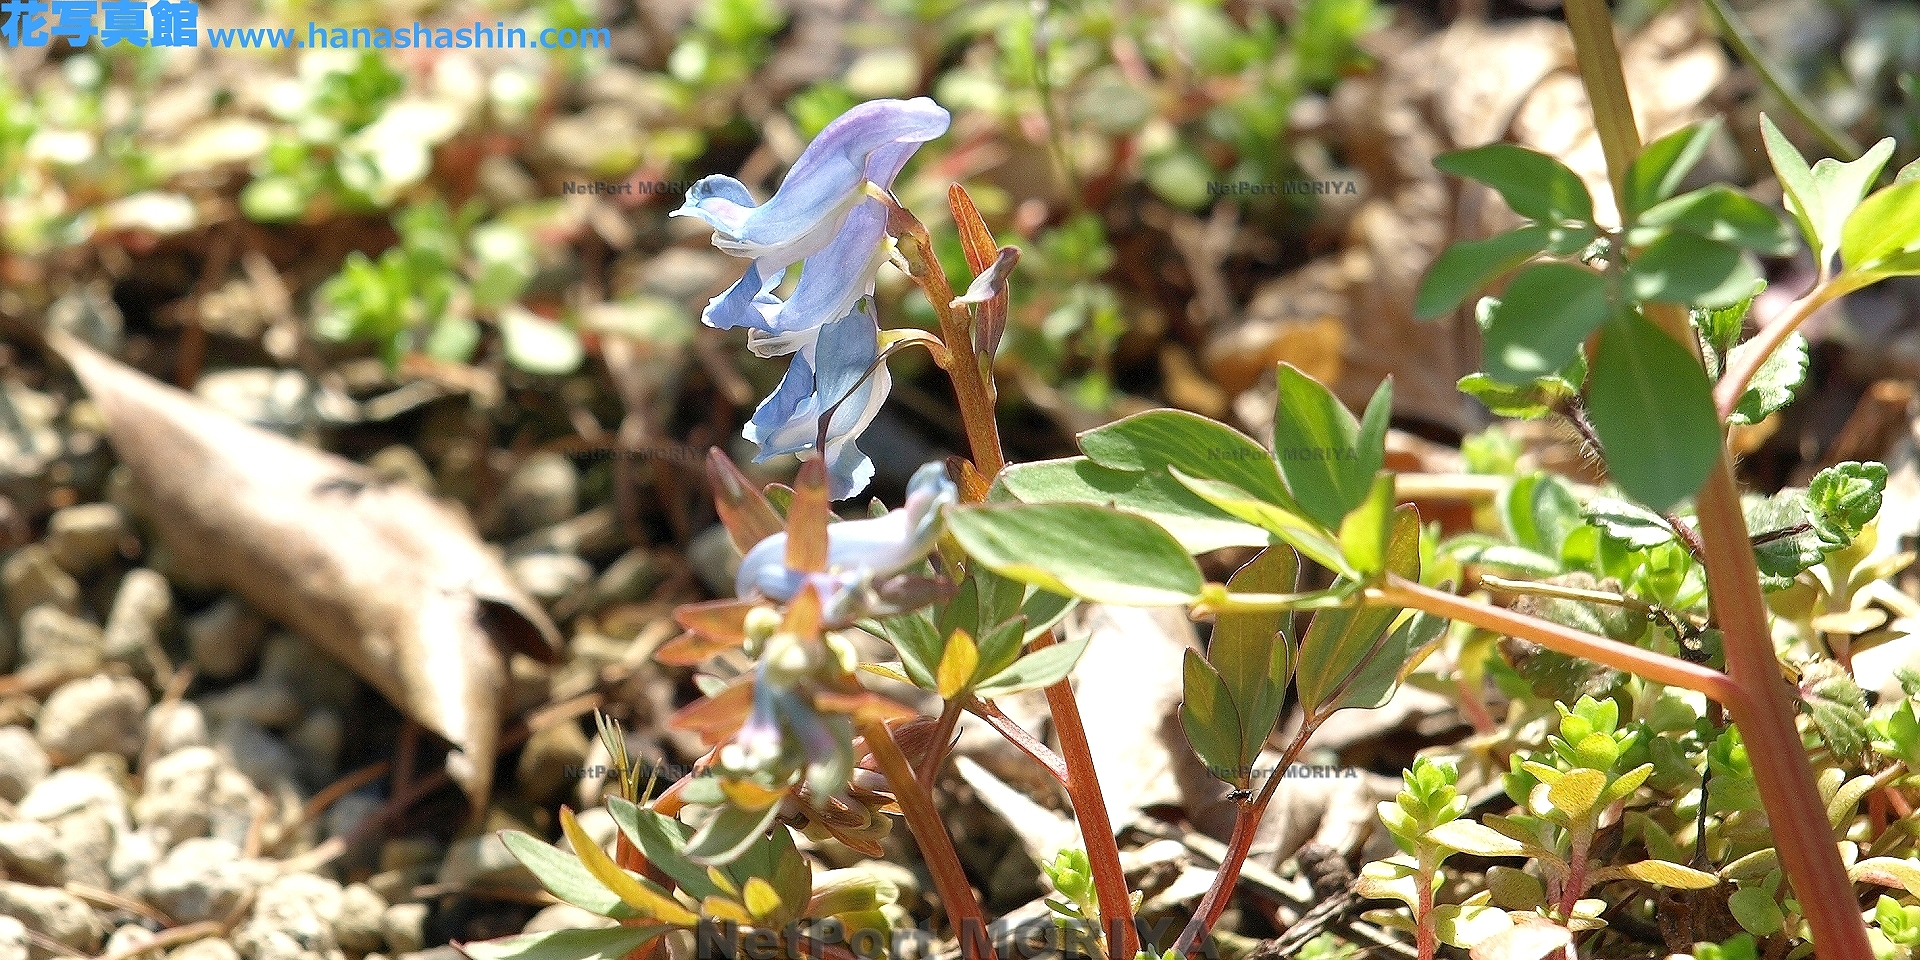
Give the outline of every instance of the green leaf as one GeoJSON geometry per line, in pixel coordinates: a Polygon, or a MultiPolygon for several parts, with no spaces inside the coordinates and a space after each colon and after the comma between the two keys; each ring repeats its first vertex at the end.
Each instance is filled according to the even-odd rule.
{"type": "Polygon", "coordinates": [[[1190,554],[1204,553],[1227,546],[1266,546],[1275,538],[1261,527],[1230,517],[1188,489],[1165,471],[1141,471],[1108,468],[1083,457],[1012,465],[996,481],[1017,499],[1029,503],[1064,502],[1108,506],[1149,519],[1173,535],[1190,554]]]}
{"type": "Polygon", "coordinates": [[[1275,454],[1287,486],[1305,514],[1328,528],[1337,528],[1344,516],[1368,497],[1373,479],[1384,464],[1384,438],[1391,409],[1391,380],[1383,381],[1368,405],[1363,422],[1358,422],[1331,391],[1290,364],[1282,363],[1277,371],[1278,401],[1274,428],[1275,454]]]}
{"type": "Polygon", "coordinates": [[[1231,484],[1188,476],[1176,468],[1169,468],[1174,478],[1189,490],[1213,506],[1234,517],[1258,525],[1284,540],[1306,556],[1339,573],[1353,573],[1341,549],[1312,521],[1255,498],[1231,484]]]}
{"type": "Polygon", "coordinates": [[[938,629],[924,610],[879,620],[880,630],[901,656],[902,665],[909,677],[917,686],[931,690],[936,686],[934,674],[944,649],[943,639],[938,629]]]}
{"type": "Polygon", "coordinates": [[[1764,254],[1780,255],[1791,253],[1797,246],[1794,235],[1768,207],[1727,186],[1716,184],[1665,201],[1646,211],[1635,224],[1639,229],[1666,228],[1684,231],[1734,246],[1764,254]]]}
{"type": "Polygon", "coordinates": [[[1422,651],[1441,637],[1448,623],[1446,619],[1421,612],[1416,612],[1398,623],[1377,647],[1374,653],[1361,664],[1333,702],[1332,709],[1376,709],[1385,705],[1405,677],[1423,658],[1422,651]]]}
{"type": "Polygon", "coordinates": [[[1491,906],[1476,904],[1440,904],[1433,907],[1433,923],[1435,935],[1440,941],[1454,947],[1470,950],[1484,942],[1510,930],[1514,925],[1507,911],[1491,906]]]}
{"type": "MultiPolygon", "coordinates": [[[[1293,642],[1290,629],[1291,615],[1285,611],[1219,613],[1207,649],[1207,658],[1234,703],[1240,726],[1243,751],[1237,764],[1250,766],[1280,717],[1292,668],[1293,642]]],[[[1226,584],[1231,593],[1292,593],[1299,589],[1299,558],[1291,548],[1277,545],[1261,552],[1230,576],[1226,584]]]]}
{"type": "Polygon", "coordinates": [[[1674,541],[1677,534],[1660,515],[1631,502],[1609,497],[1600,497],[1590,502],[1585,509],[1586,519],[1600,530],[1605,537],[1623,544],[1631,549],[1646,549],[1674,541]]]}
{"type": "Polygon", "coordinates": [[[1711,307],[1732,304],[1746,297],[1761,276],[1752,256],[1731,245],[1683,231],[1674,231],[1645,246],[1631,261],[1626,272],[1627,289],[1635,300],[1711,307]]]}
{"type": "Polygon", "coordinates": [[[1842,246],[1845,226],[1892,153],[1893,139],[1885,138],[1859,158],[1846,164],[1830,158],[1820,160],[1810,170],[1805,160],[1767,116],[1760,116],[1763,139],[1782,185],[1787,208],[1795,216],[1814,253],[1816,264],[1828,265],[1834,252],[1842,246]]]}
{"type": "MultiPolygon", "coordinates": [[[[1011,667],[1018,658],[1023,644],[1030,634],[1026,618],[1022,616],[1016,616],[990,631],[977,642],[978,676],[990,678],[1011,667]]],[[[1060,596],[1046,591],[1035,591],[1038,596],[1056,597],[1060,596]]]]}
{"type": "Polygon", "coordinates": [[[1769,591],[1783,589],[1800,573],[1822,560],[1828,548],[1813,531],[1807,497],[1803,491],[1787,488],[1767,498],[1757,497],[1744,498],[1743,509],[1754,544],[1755,560],[1765,588],[1769,591]]]}
{"type": "Polygon", "coordinates": [[[1251,773],[1242,767],[1243,746],[1242,727],[1229,691],[1219,675],[1196,651],[1188,648],[1183,661],[1183,700],[1179,712],[1182,725],[1191,746],[1216,777],[1243,787],[1251,773]]]}
{"type": "Polygon", "coordinates": [[[1868,710],[1864,691],[1837,662],[1822,660],[1809,665],[1803,672],[1799,686],[1808,712],[1826,745],[1838,758],[1856,757],[1865,748],[1868,738],[1867,718],[1868,710]]]}
{"type": "Polygon", "coordinates": [[[1766,286],[1763,280],[1741,300],[1729,306],[1690,310],[1690,320],[1699,331],[1712,358],[1716,378],[1725,365],[1721,362],[1739,343],[1745,319],[1755,299],[1766,286]]]}
{"type": "Polygon", "coordinates": [[[1728,897],[1728,909],[1743,929],[1757,937],[1769,937],[1783,928],[1785,917],[1773,895],[1760,886],[1744,886],[1728,897]]]}
{"type": "Polygon", "coordinates": [[[621,919],[638,916],[638,912],[624,903],[620,898],[595,879],[576,856],[562,851],[537,838],[519,831],[505,830],[499,836],[506,847],[540,882],[545,889],[563,901],[598,915],[621,919]]]}
{"type": "Polygon", "coordinates": [[[563,832],[584,868],[592,877],[646,917],[682,927],[692,927],[698,920],[698,915],[689,910],[652,880],[637,875],[619,866],[580,825],[570,809],[562,806],[559,817],[563,832]]]}
{"type": "Polygon", "coordinates": [[[1483,373],[1473,373],[1462,378],[1457,385],[1459,390],[1476,398],[1496,416],[1523,419],[1537,419],[1557,409],[1577,392],[1567,381],[1557,376],[1539,378],[1519,387],[1502,383],[1483,373]]]}
{"type": "Polygon", "coordinates": [[[1525,845],[1471,819],[1457,819],[1437,826],[1425,834],[1425,839],[1448,849],[1481,857],[1523,856],[1527,853],[1525,845]]]}
{"type": "Polygon", "coordinates": [[[749,810],[730,804],[717,807],[712,817],[697,829],[684,848],[685,857],[696,865],[717,866],[735,862],[761,839],[778,814],[782,804],[774,803],[762,810],[749,810]]]}
{"type": "Polygon", "coordinates": [[[1113,469],[1159,472],[1172,465],[1190,475],[1230,483],[1254,495],[1291,510],[1292,500],[1271,455],[1253,439],[1223,424],[1186,411],[1160,409],[1137,414],[1081,434],[1077,440],[1083,452],[1096,463],[1113,469]]]}
{"type": "MultiPolygon", "coordinates": [[[[1400,611],[1391,607],[1339,607],[1316,612],[1300,644],[1295,671],[1295,687],[1303,710],[1310,716],[1323,716],[1341,708],[1342,697],[1358,673],[1375,657],[1400,611]]],[[[1417,582],[1420,568],[1418,514],[1410,505],[1395,510],[1388,548],[1386,570],[1417,582]]]]}
{"type": "Polygon", "coordinates": [[[607,808],[618,827],[652,865],[666,873],[681,889],[698,899],[720,894],[722,890],[712,883],[705,867],[692,864],[686,860],[683,851],[694,830],[691,826],[620,797],[609,795],[606,801],[607,808]]]}
{"type": "MultiPolygon", "coordinates": [[[[1754,424],[1790,404],[1799,386],[1804,382],[1809,364],[1809,351],[1805,337],[1796,332],[1791,334],[1757,369],[1749,386],[1727,419],[1731,424],[1754,424]]],[[[1729,356],[1729,366],[1735,365],[1746,353],[1762,348],[1762,341],[1757,339],[1736,347],[1729,356]]]]}
{"type": "Polygon", "coordinates": [[[552,930],[485,941],[474,941],[455,945],[457,950],[472,960],[617,960],[672,928],[662,926],[622,927],[552,930]]]}
{"type": "Polygon", "coordinates": [[[1721,125],[1720,117],[1712,117],[1666,135],[1643,148],[1629,166],[1625,184],[1624,206],[1629,216],[1636,216],[1673,195],[1702,156],[1721,125]]]}
{"type": "Polygon", "coordinates": [[[1876,462],[1847,461],[1824,469],[1813,478],[1808,489],[1808,500],[1814,532],[1826,543],[1837,546],[1848,546],[1879,513],[1888,474],[1886,465],[1876,462]]]}
{"type": "Polygon", "coordinates": [[[1592,813],[1606,785],[1607,777],[1603,771],[1587,768],[1581,768],[1564,773],[1559,780],[1549,787],[1548,799],[1555,810],[1565,815],[1569,823],[1578,823],[1592,813]]]}
{"type": "Polygon", "coordinates": [[[1687,350],[1638,314],[1629,314],[1606,326],[1589,378],[1589,413],[1602,447],[1609,474],[1628,495],[1659,512],[1667,512],[1699,490],[1718,455],[1721,439],[1720,426],[1704,371],[1687,350]]]}
{"type": "Polygon", "coordinates": [[[1547,249],[1552,240],[1553,227],[1542,224],[1534,224],[1482,240],[1453,243],[1435,260],[1424,277],[1416,297],[1415,317],[1422,320],[1434,319],[1456,309],[1460,303],[1495,279],[1547,249]]]}
{"type": "Polygon", "coordinates": [[[517,368],[529,373],[544,375],[562,375],[571,373],[579,368],[584,358],[584,349],[579,338],[572,329],[564,324],[541,317],[524,308],[512,305],[501,309],[499,316],[506,358],[517,368]]]}
{"type": "Polygon", "coordinates": [[[1008,695],[1049,686],[1067,676],[1085,651],[1091,639],[1090,635],[1076,640],[1058,643],[1026,655],[1008,667],[976,685],[974,689],[976,696],[990,698],[1008,695]]]}
{"type": "Polygon", "coordinates": [[[1484,146],[1441,154],[1434,161],[1435,167],[1445,172],[1481,182],[1497,190],[1516,213],[1533,220],[1547,222],[1574,221],[1589,222],[1593,216],[1591,196],[1577,174],[1553,157],[1507,143],[1492,143],[1484,146]]]}
{"type": "Polygon", "coordinates": [[[446,363],[465,364],[471,360],[481,340],[481,331],[479,325],[469,317],[449,313],[434,324],[424,345],[424,351],[429,357],[446,363]]]}
{"type": "Polygon", "coordinates": [[[1547,557],[1560,557],[1568,535],[1582,524],[1581,507],[1571,488],[1562,479],[1543,472],[1536,472],[1518,478],[1496,498],[1504,521],[1515,543],[1547,557]]]}
{"type": "Polygon", "coordinates": [[[998,574],[1058,593],[1094,601],[1139,606],[1163,606],[1189,603],[1197,599],[1205,580],[1184,547],[1163,529],[1139,516],[1090,505],[1050,503],[1046,504],[990,504],[950,507],[946,512],[947,526],[968,554],[998,574]]]}
{"type": "Polygon", "coordinates": [[[1394,474],[1383,470],[1377,475],[1367,499],[1340,523],[1339,538],[1342,549],[1355,571],[1364,575],[1372,575],[1383,569],[1391,514],[1396,502],[1394,492],[1394,474]]]}
{"type": "Polygon", "coordinates": [[[1879,261],[1920,247],[1920,180],[1881,190],[1860,203],[1844,225],[1841,248],[1843,262],[1848,270],[1870,269],[1879,261]]]}
{"type": "Polygon", "coordinates": [[[1513,385],[1527,384],[1538,378],[1557,374],[1577,356],[1581,343],[1611,315],[1608,285],[1605,277],[1587,268],[1563,263],[1543,263],[1530,266],[1512,280],[1497,303],[1490,306],[1483,347],[1485,371],[1496,380],[1513,385]]]}

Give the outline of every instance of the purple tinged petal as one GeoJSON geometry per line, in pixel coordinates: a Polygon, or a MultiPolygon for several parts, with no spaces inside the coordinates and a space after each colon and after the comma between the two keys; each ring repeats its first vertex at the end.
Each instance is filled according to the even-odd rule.
{"type": "Polygon", "coordinates": [[[791,255],[797,249],[816,251],[839,226],[838,221],[864,196],[862,186],[870,171],[880,174],[882,186],[888,186],[914,148],[945,133],[951,120],[948,112],[929,98],[907,100],[878,100],[856,105],[825,128],[801,154],[770,201],[756,208],[737,181],[713,182],[708,177],[689,192],[687,204],[674,214],[700,217],[716,228],[715,244],[724,251],[743,256],[791,255]]]}
{"type": "MultiPolygon", "coordinates": [[[[828,590],[824,592],[829,604],[864,579],[878,580],[904,570],[926,557],[937,536],[940,507],[958,500],[958,490],[939,463],[924,465],[909,483],[907,506],[876,518],[838,522],[828,527],[828,574],[814,576],[828,590]]],[[[784,567],[786,533],[778,533],[755,545],[743,558],[736,580],[736,593],[742,597],[755,590],[778,601],[789,600],[807,578],[784,567]]]]}
{"type": "Polygon", "coordinates": [[[850,212],[833,242],[804,261],[799,282],[786,302],[770,315],[762,329],[777,334],[812,328],[848,314],[857,298],[872,294],[878,269],[885,261],[885,207],[871,198],[850,212]]]}
{"type": "Polygon", "coordinates": [[[719,758],[723,766],[736,770],[750,770],[762,767],[778,758],[782,747],[782,736],[776,699],[778,692],[763,676],[756,676],[754,684],[752,709],[747,719],[728,745],[723,747],[719,758]]]}
{"type": "Polygon", "coordinates": [[[669,215],[684,215],[698,217],[717,230],[731,234],[740,231],[756,206],[747,188],[737,179],[722,175],[710,175],[695,183],[689,190],[684,206],[669,215]]]}
{"type": "Polygon", "coordinates": [[[762,262],[756,261],[749,264],[743,276],[725,291],[713,298],[703,312],[702,322],[719,330],[743,326],[756,330],[769,328],[773,318],[782,308],[782,302],[773,293],[786,275],[784,269],[762,276],[762,262]]]}

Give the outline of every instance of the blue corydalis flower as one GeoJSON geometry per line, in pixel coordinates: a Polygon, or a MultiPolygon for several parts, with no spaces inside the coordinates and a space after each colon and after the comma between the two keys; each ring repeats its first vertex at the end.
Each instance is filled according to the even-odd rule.
{"type": "Polygon", "coordinates": [[[924,560],[937,539],[940,508],[958,500],[958,490],[940,463],[921,466],[909,483],[906,505],[876,518],[835,523],[828,526],[828,571],[809,575],[797,573],[785,566],[787,534],[778,532],[755,545],[743,559],[736,577],[736,593],[743,597],[754,591],[780,602],[789,601],[810,579],[821,591],[824,606],[831,611],[862,585],[902,572],[924,560]]]}
{"type": "Polygon", "coordinates": [[[760,405],[742,435],[761,446],[756,463],[784,454],[825,456],[830,499],[843,500],[865,488],[875,471],[872,461],[856,444],[857,437],[871,424],[891,389],[890,373],[879,359],[879,330],[867,300],[860,301],[852,312],[820,328],[792,338],[795,357],[778,388],[760,405]],[[830,411],[824,446],[820,447],[820,419],[830,411]]]}
{"type": "Polygon", "coordinates": [[[885,208],[865,192],[868,181],[888,190],[918,145],[944,134],[951,116],[930,98],[878,100],[856,105],[826,127],[801,154],[772,199],[757,206],[744,185],[734,178],[714,174],[696,182],[676,216],[697,216],[715,229],[714,244],[724,252],[754,259],[741,279],[707,306],[702,321],[721,329],[744,326],[769,334],[788,334],[814,328],[845,315],[858,298],[872,293],[874,275],[885,258],[885,208]],[[796,262],[802,265],[801,278],[786,301],[773,294],[796,262]]]}
{"type": "Polygon", "coordinates": [[[697,216],[715,229],[714,245],[731,254],[753,258],[740,280],[710,302],[701,319],[715,328],[748,327],[750,349],[762,357],[798,354],[779,388],[759,408],[743,435],[761,446],[756,462],[784,454],[827,457],[830,497],[836,501],[855,495],[870,482],[874,466],[853,442],[869,425],[890,390],[890,378],[879,358],[878,326],[869,309],[876,275],[888,255],[886,207],[867,192],[869,183],[888,190],[918,145],[944,134],[951,118],[946,110],[925,97],[908,100],[877,100],[855,106],[829,125],[804,150],[771,200],[758,206],[740,181],[715,174],[696,183],[675,216],[697,216]],[[776,293],[797,263],[801,276],[784,300],[776,293]],[[830,408],[834,413],[822,439],[818,421],[830,408]]]}

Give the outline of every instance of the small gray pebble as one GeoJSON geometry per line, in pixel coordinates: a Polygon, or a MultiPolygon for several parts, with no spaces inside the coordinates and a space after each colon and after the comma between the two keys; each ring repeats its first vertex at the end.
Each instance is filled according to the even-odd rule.
{"type": "Polygon", "coordinates": [[[10,916],[0,915],[0,960],[30,960],[30,942],[25,925],[18,919],[10,916]]]}
{"type": "Polygon", "coordinates": [[[146,717],[147,735],[154,741],[156,756],[162,757],[186,748],[207,746],[210,742],[209,730],[204,712],[199,705],[190,701],[177,701],[154,708],[146,717]]]}
{"type": "Polygon", "coordinates": [[[50,770],[50,762],[43,748],[26,728],[18,726],[0,726],[0,799],[16,804],[38,783],[46,777],[50,770]]]}
{"type": "Polygon", "coordinates": [[[235,946],[251,960],[343,960],[344,956],[333,931],[342,909],[343,891],[339,884],[323,877],[298,873],[283,875],[260,889],[249,917],[234,934],[235,946]]]}
{"type": "Polygon", "coordinates": [[[579,472],[570,459],[560,453],[544,452],[527,457],[509,476],[501,495],[509,534],[518,535],[567,520],[579,513],[580,487],[579,472]]]}
{"type": "Polygon", "coordinates": [[[131,677],[96,675],[69,682],[56,689],[44,704],[36,723],[36,737],[51,756],[71,762],[93,752],[110,752],[129,758],[139,751],[143,742],[144,716],[152,701],[146,687],[131,677]]]}
{"type": "Polygon", "coordinates": [[[241,960],[239,953],[227,940],[216,937],[209,937],[179,947],[167,953],[167,960],[241,960]]]}
{"type": "Polygon", "coordinates": [[[22,667],[55,670],[77,675],[91,671],[99,666],[103,658],[104,634],[98,626],[50,604],[41,604],[30,608],[20,620],[18,639],[22,667]]]}
{"type": "Polygon", "coordinates": [[[138,670],[146,671],[151,663],[151,652],[158,649],[161,629],[171,615],[173,607],[171,589],[165,577],[153,569],[139,568],[128,572],[122,579],[108,615],[104,633],[104,650],[107,660],[131,664],[138,670]]]}
{"type": "Polygon", "coordinates": [[[236,845],[243,843],[262,796],[249,779],[228,759],[208,747],[191,747],[162,756],[145,772],[143,792],[133,805],[133,817],[141,827],[152,831],[161,848],[168,849],[187,839],[211,835],[236,845]]]}
{"type": "Polygon", "coordinates": [[[427,905],[418,903],[402,903],[389,906],[382,916],[381,925],[383,936],[392,954],[404,955],[421,951],[424,947],[424,929],[428,911],[427,905]]]}
{"type": "Polygon", "coordinates": [[[24,820],[0,823],[0,867],[4,867],[7,875],[41,886],[60,886],[65,882],[66,856],[59,844],[59,837],[55,830],[40,822],[24,820]]]}
{"type": "Polygon", "coordinates": [[[334,924],[334,934],[342,949],[352,954],[363,954],[383,948],[385,944],[382,925],[382,919],[388,905],[378,893],[364,883],[356,883],[348,886],[342,891],[339,915],[334,924]]]}
{"type": "MultiPolygon", "coordinates": [[[[9,881],[0,881],[0,915],[16,918],[28,929],[41,934],[56,942],[89,956],[97,954],[105,933],[104,927],[89,906],[79,898],[62,890],[9,881]]],[[[43,954],[36,947],[31,955],[38,957],[43,954]]]]}
{"type": "Polygon", "coordinates": [[[260,654],[268,625],[265,619],[237,599],[228,597],[188,619],[185,628],[190,656],[197,667],[210,677],[227,680],[239,676],[260,654]]]}
{"type": "Polygon", "coordinates": [[[59,566],[43,544],[29,544],[10,555],[0,566],[0,588],[9,617],[17,620],[33,607],[47,602],[69,613],[78,613],[80,592],[79,585],[73,576],[59,566]]]}
{"type": "Polygon", "coordinates": [[[103,567],[118,555],[121,542],[130,535],[131,530],[123,512],[111,503],[93,503],[62,508],[49,518],[45,543],[52,558],[66,571],[77,576],[85,576],[103,567]]]}
{"type": "Polygon", "coordinates": [[[177,846],[149,870],[139,888],[149,902],[177,920],[187,922],[223,919],[235,909],[249,893],[256,890],[273,878],[277,868],[265,861],[242,858],[240,847],[227,841],[202,837],[188,839],[177,846]]]}

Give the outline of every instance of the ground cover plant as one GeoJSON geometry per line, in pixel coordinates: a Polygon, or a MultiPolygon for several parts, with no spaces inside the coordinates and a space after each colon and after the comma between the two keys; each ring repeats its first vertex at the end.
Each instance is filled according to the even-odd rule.
{"type": "MultiPolygon", "coordinates": [[[[1393,389],[1384,383],[1359,419],[1313,378],[1282,365],[1271,448],[1223,424],[1182,411],[1150,410],[1080,434],[1078,458],[1008,465],[995,421],[992,357],[1003,333],[1016,248],[998,246],[960,185],[948,198],[972,278],[958,296],[924,226],[889,190],[915,146],[945,131],[947,112],[928,99],[860,103],[825,127],[764,204],[729,177],[701,180],[678,213],[706,220],[720,249],[753,262],[702,319],[716,327],[748,326],[755,351],[795,359],[746,432],[765,455],[807,454],[793,487],[760,492],[716,449],[708,465],[722,517],[743,553],[738,598],[681,609],[686,634],[660,655],[687,664],[739,646],[752,666],[709,678],[706,698],[678,717],[714,746],[698,771],[658,793],[627,778],[609,806],[622,831],[612,858],[569,825],[578,860],[523,837],[515,847],[558,895],[624,921],[602,932],[564,931],[463,948],[478,958],[644,953],[659,935],[715,919],[758,929],[820,957],[845,955],[837,937],[806,924],[836,916],[845,889],[812,885],[790,828],[860,846],[884,811],[903,815],[967,957],[992,957],[984,919],[927,790],[962,710],[985,717],[1060,780],[1075,801],[1088,846],[1050,867],[1063,917],[1097,923],[1097,955],[1195,955],[1226,905],[1278,776],[1254,783],[1252,765],[1292,696],[1305,717],[1279,762],[1284,767],[1335,712],[1380,706],[1428,651],[1503,636],[1537,648],[1505,681],[1517,698],[1509,723],[1544,721],[1558,733],[1506,754],[1509,814],[1468,812],[1455,762],[1419,759],[1382,815],[1403,855],[1367,865],[1359,891],[1405,905],[1379,918],[1408,929],[1423,960],[1446,944],[1509,958],[1605,947],[1615,925],[1654,927],[1679,949],[1707,939],[1715,896],[1748,938],[1705,950],[1860,958],[1908,950],[1911,922],[1897,895],[1862,914],[1856,883],[1916,896],[1912,835],[1862,805],[1872,796],[1902,812],[1912,701],[1873,708],[1849,675],[1854,635],[1827,620],[1910,558],[1862,567],[1887,472],[1879,463],[1842,463],[1776,498],[1741,498],[1727,461],[1725,424],[1757,422],[1788,402],[1805,366],[1795,327],[1825,301],[1920,267],[1920,166],[1873,191],[1892,141],[1849,163],[1807,161],[1761,118],[1800,238],[1770,209],[1723,185],[1678,191],[1715,128],[1703,122],[1641,147],[1604,6],[1586,1],[1568,11],[1624,224],[1598,225],[1586,185],[1551,157],[1499,144],[1443,155],[1441,169],[1491,185],[1527,223],[1510,233],[1449,249],[1426,278],[1421,311],[1445,313],[1495,277],[1512,274],[1501,296],[1479,301],[1487,368],[1462,384],[1500,413],[1567,418],[1604,463],[1613,494],[1584,501],[1553,476],[1521,477],[1500,503],[1505,536],[1441,539],[1396,497],[1383,446],[1393,389]],[[1085,643],[1055,630],[1071,602],[1186,606],[1215,624],[1205,653],[1188,651],[1180,718],[1192,748],[1233,786],[1239,812],[1223,865],[1177,940],[1142,944],[1068,676],[1085,643]],[[860,493],[872,471],[856,443],[889,389],[888,355],[924,348],[953,381],[971,455],[917,472],[902,508],[832,523],[828,504],[860,493]],[[1783,252],[1804,238],[1820,267],[1813,287],[1749,341],[1741,326],[1761,280],[1752,255],[1783,252]],[[939,332],[881,328],[871,308],[874,272],[891,258],[926,292],[939,332]],[[1062,743],[1058,756],[994,711],[993,697],[1043,687],[1062,743]],[[926,718],[861,685],[862,673],[905,679],[940,695],[940,715],[926,718]],[[1225,542],[1265,546],[1224,582],[1208,582],[1190,556],[1225,542]],[[1438,904],[1451,856],[1489,860],[1463,900],[1438,904]],[[898,662],[866,663],[837,631],[860,625],[889,639],[898,662]],[[1528,614],[1454,591],[1471,568],[1480,589],[1540,600],[1528,614]],[[1333,573],[1331,587],[1302,589],[1304,563],[1333,573]],[[1803,627],[1781,658],[1775,620],[1803,627]]],[[[885,894],[873,885],[856,898],[868,912],[885,894]]]]}
{"type": "Polygon", "coordinates": [[[610,49],[236,51],[57,45],[0,55],[0,811],[0,960],[620,960],[820,958],[1905,957],[1920,949],[1920,694],[1915,284],[1920,262],[1915,20],[1898,3],[1755,2],[1438,4],[1360,0],[721,0],[380,5],[207,3],[202,31],[307,17],[344,27],[483,16],[531,30],[604,28],[610,49]]]}

